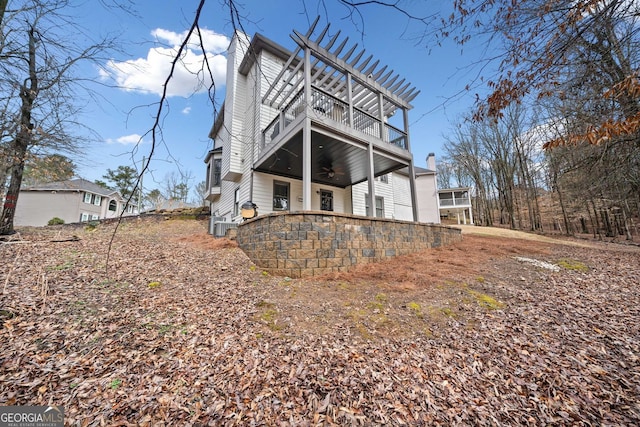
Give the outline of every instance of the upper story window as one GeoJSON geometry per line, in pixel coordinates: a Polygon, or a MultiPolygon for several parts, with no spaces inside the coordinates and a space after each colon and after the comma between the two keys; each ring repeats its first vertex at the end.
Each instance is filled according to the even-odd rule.
{"type": "Polygon", "coordinates": [[[84,193],[83,201],[84,203],[91,204],[98,206],[102,205],[101,204],[102,197],[99,195],[87,192],[84,193]]]}
{"type": "Polygon", "coordinates": [[[383,175],[379,176],[379,181],[383,183],[388,183],[388,174],[383,175]]]}
{"type": "Polygon", "coordinates": [[[117,204],[116,200],[112,200],[109,202],[108,209],[109,211],[116,212],[117,210],[117,204]]]}
{"type": "Polygon", "coordinates": [[[221,186],[221,169],[222,159],[213,159],[213,169],[212,186],[217,187],[221,186]]]}

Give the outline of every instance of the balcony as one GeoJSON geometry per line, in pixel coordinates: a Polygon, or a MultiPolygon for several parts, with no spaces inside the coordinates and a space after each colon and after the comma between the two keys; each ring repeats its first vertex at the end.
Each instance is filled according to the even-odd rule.
{"type": "Polygon", "coordinates": [[[439,199],[439,206],[442,207],[470,207],[471,205],[470,201],[469,199],[465,197],[460,197],[462,198],[457,198],[439,199]]]}
{"type": "MultiPolygon", "coordinates": [[[[356,131],[361,134],[363,138],[373,138],[404,150],[408,150],[407,133],[389,124],[384,122],[358,107],[353,107],[351,115],[350,113],[349,104],[334,96],[312,85],[310,107],[315,119],[330,119],[338,125],[345,126],[356,131]]],[[[305,111],[304,93],[301,89],[279,115],[275,117],[263,132],[263,140],[261,150],[268,149],[273,142],[277,142],[280,136],[286,129],[291,124],[305,111]]]]}
{"type": "MultiPolygon", "coordinates": [[[[319,32],[315,32],[316,20],[305,35],[294,31],[292,37],[299,47],[273,67],[281,67],[279,74],[270,80],[257,113],[257,123],[269,123],[262,129],[262,137],[253,153],[252,171],[303,181],[304,191],[310,191],[310,183],[345,188],[394,171],[413,167],[413,157],[410,151],[408,131],[408,112],[411,108],[410,102],[420,93],[417,89],[386,66],[378,67],[380,61],[374,61],[355,45],[347,47],[348,37],[341,42],[339,31],[327,40],[328,26],[319,32]]],[[[311,196],[303,194],[303,200],[310,200],[311,196]]]]}

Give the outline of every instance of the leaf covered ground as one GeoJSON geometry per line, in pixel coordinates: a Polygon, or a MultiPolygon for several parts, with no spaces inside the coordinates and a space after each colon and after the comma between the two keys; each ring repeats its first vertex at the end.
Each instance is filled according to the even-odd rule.
{"type": "Polygon", "coordinates": [[[358,268],[353,271],[312,279],[275,278],[258,270],[232,242],[206,235],[206,221],[149,219],[124,221],[114,239],[108,265],[104,268],[114,224],[99,224],[95,229],[69,226],[25,229],[9,243],[0,243],[0,405],[63,405],[67,425],[548,425],[638,425],[640,421],[640,250],[613,244],[574,245],[465,234],[461,243],[358,268]]]}

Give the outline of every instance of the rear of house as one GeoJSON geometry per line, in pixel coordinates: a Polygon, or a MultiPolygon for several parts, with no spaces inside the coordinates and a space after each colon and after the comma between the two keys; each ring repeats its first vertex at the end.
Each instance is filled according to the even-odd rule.
{"type": "MultiPolygon", "coordinates": [[[[250,201],[257,205],[259,214],[283,211],[323,211],[415,221],[420,221],[416,181],[417,172],[411,152],[407,116],[411,101],[419,92],[397,75],[358,53],[355,45],[348,49],[346,39],[339,43],[339,32],[329,39],[325,39],[326,29],[314,37],[315,22],[305,35],[295,32],[292,37],[298,45],[293,52],[258,34],[251,41],[245,34],[235,33],[228,50],[226,92],[224,104],[215,119],[209,136],[214,140],[214,147],[207,156],[207,197],[213,217],[223,222],[240,222],[243,203],[250,201]]],[[[427,206],[434,211],[425,217],[439,223],[435,191],[430,192],[433,202],[427,206]]]]}

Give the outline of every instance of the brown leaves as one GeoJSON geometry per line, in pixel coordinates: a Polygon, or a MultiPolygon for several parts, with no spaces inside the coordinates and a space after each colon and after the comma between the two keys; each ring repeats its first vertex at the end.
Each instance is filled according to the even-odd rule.
{"type": "Polygon", "coordinates": [[[569,135],[563,138],[557,138],[547,142],[542,146],[545,150],[564,145],[576,145],[584,142],[594,145],[602,144],[613,141],[622,137],[627,137],[635,141],[635,137],[640,131],[640,111],[631,117],[619,120],[610,119],[598,126],[589,126],[584,133],[569,135]]]}
{"type": "MultiPolygon", "coordinates": [[[[314,282],[263,276],[237,248],[211,248],[204,224],[193,221],[155,223],[151,220],[140,224],[128,223],[117,237],[114,261],[119,266],[109,278],[101,277],[101,255],[110,232],[104,225],[75,242],[54,243],[44,229],[25,232],[30,250],[23,249],[0,300],[0,308],[11,312],[0,331],[0,401],[15,405],[63,404],[68,425],[454,425],[635,424],[639,421],[640,345],[638,252],[582,249],[505,239],[469,238],[463,245],[405,258],[397,264],[371,265],[367,274],[337,277],[314,282]],[[549,262],[571,257],[589,265],[589,271],[550,271],[513,259],[514,253],[549,262]],[[503,309],[489,310],[476,302],[467,287],[505,302],[503,309]],[[273,305],[281,329],[270,328],[261,318],[264,300],[273,305]],[[45,274],[49,288],[44,301],[39,276],[45,274]],[[451,317],[430,308],[450,306],[451,317]],[[401,275],[403,290],[393,287],[401,275]],[[421,310],[406,307],[413,300],[421,310]]],[[[0,263],[11,265],[19,245],[0,246],[0,263]]],[[[0,284],[9,272],[1,271],[0,284]]]]}

